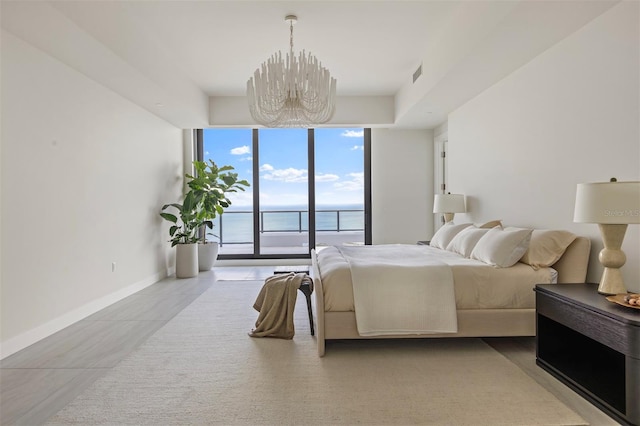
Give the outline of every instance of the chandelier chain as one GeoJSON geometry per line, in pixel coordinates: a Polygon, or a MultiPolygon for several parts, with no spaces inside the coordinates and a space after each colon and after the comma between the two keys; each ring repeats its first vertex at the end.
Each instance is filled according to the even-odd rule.
{"type": "Polygon", "coordinates": [[[292,56],[293,54],[293,49],[294,45],[293,40],[293,20],[289,20],[290,24],[290,50],[292,56]]]}

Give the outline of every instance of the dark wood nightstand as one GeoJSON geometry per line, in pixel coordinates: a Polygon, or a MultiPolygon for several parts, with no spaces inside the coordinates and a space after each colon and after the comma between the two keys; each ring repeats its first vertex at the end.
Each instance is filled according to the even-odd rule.
{"type": "Polygon", "coordinates": [[[536,363],[622,424],[640,425],[640,311],[611,303],[603,296],[597,293],[597,284],[540,284],[535,286],[536,298],[536,363]]]}

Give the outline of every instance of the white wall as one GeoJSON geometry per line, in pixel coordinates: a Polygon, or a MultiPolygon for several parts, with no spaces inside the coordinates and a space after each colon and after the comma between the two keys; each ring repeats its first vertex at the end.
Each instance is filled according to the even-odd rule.
{"type": "Polygon", "coordinates": [[[168,228],[158,215],[161,204],[179,200],[182,171],[182,131],[119,96],[7,32],[2,31],[2,138],[1,175],[2,192],[1,324],[2,356],[6,356],[165,276],[172,252],[167,242],[168,228]],[[112,262],[116,262],[116,271],[111,272],[112,262]]]}
{"type": "MultiPolygon", "coordinates": [[[[602,246],[597,224],[573,224],[576,184],[582,182],[607,181],[614,176],[621,181],[640,180],[639,67],[639,2],[627,1],[618,5],[530,62],[451,114],[448,121],[449,177],[451,186],[468,196],[469,213],[458,218],[474,221],[503,219],[504,224],[566,229],[592,238],[593,246],[588,279],[593,282],[599,281],[602,269],[596,257],[602,246]]],[[[628,290],[640,291],[640,226],[630,225],[623,245],[628,261],[622,270],[628,290]]]]}
{"type": "MultiPolygon", "coordinates": [[[[394,96],[337,96],[335,114],[327,125],[333,127],[373,127],[388,126],[394,124],[394,96]]],[[[209,125],[215,127],[255,127],[256,123],[251,116],[247,104],[246,96],[211,96],[209,100],[209,125]]]]}
{"type": "Polygon", "coordinates": [[[372,233],[373,244],[402,243],[414,244],[419,240],[429,239],[433,232],[432,214],[433,198],[433,136],[432,130],[406,130],[372,129],[371,137],[372,171],[372,233]]]}

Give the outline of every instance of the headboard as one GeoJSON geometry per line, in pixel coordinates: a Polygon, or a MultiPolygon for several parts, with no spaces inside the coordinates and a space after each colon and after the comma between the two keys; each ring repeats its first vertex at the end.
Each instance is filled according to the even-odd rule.
{"type": "Polygon", "coordinates": [[[558,283],[584,283],[586,279],[590,253],[591,243],[589,238],[578,236],[568,247],[561,258],[552,266],[558,273],[558,283]]]}

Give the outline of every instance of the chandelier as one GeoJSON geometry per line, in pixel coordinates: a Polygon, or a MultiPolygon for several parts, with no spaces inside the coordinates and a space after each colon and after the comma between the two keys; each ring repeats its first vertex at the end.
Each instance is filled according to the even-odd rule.
{"type": "Polygon", "coordinates": [[[253,76],[247,81],[247,94],[250,112],[254,120],[265,127],[309,127],[328,122],[333,116],[335,109],[336,80],[330,76],[329,71],[311,54],[305,54],[304,50],[296,57],[293,52],[293,26],[297,21],[297,17],[293,15],[287,15],[284,20],[290,24],[290,50],[283,60],[280,50],[274,54],[255,71],[253,76]]]}

